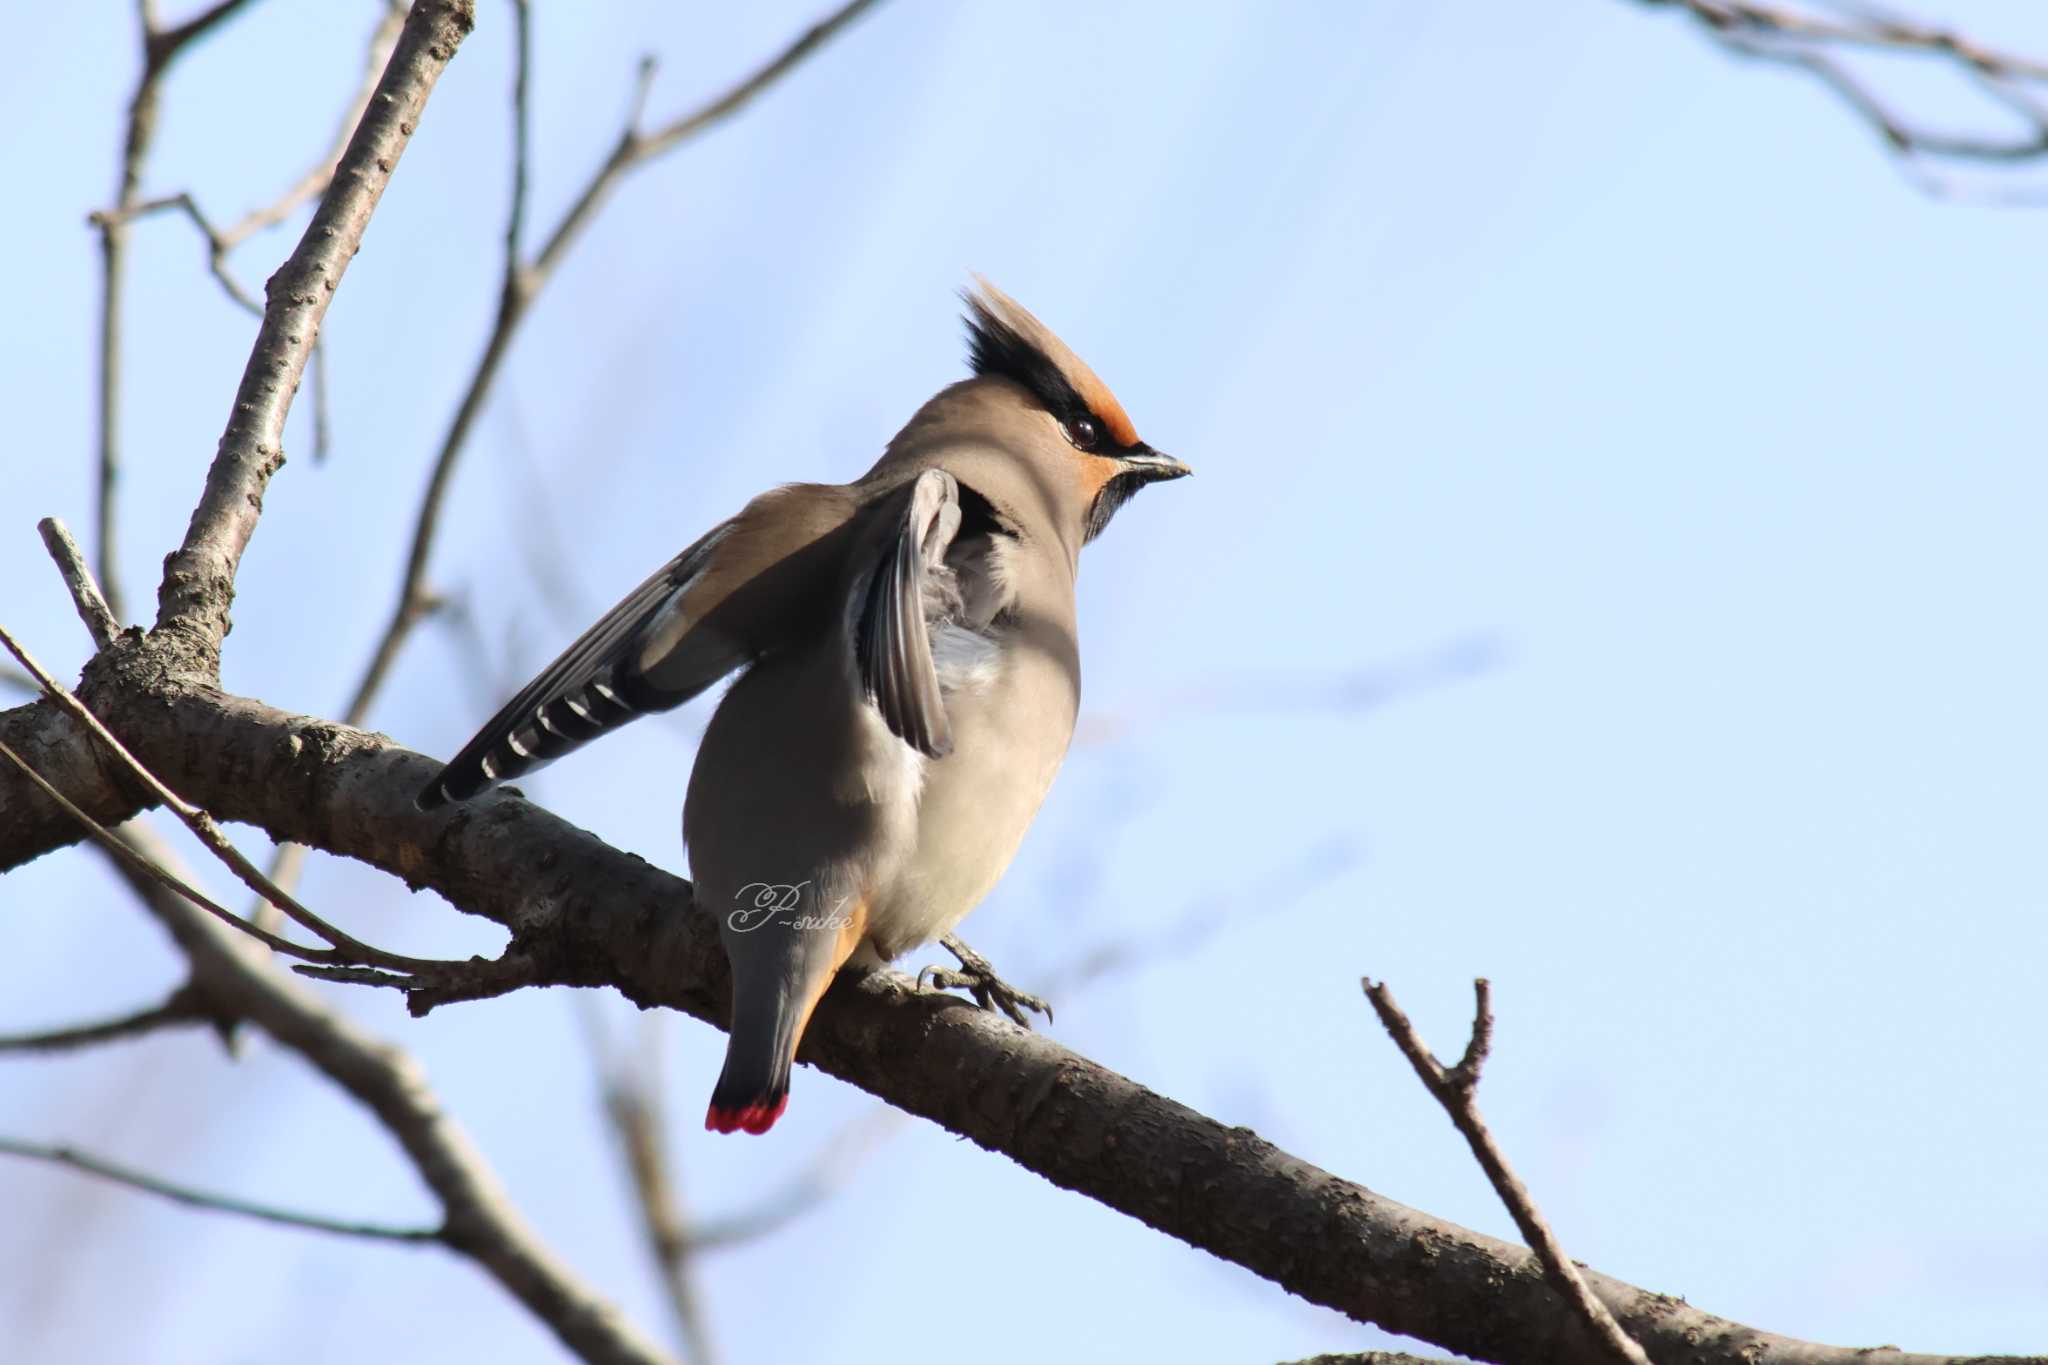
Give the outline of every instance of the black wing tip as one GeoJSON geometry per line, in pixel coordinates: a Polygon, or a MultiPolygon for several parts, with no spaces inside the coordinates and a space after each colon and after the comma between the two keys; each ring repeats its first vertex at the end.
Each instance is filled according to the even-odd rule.
{"type": "Polygon", "coordinates": [[[458,785],[446,768],[414,797],[415,808],[423,812],[432,812],[453,804],[464,802],[479,794],[485,788],[471,784],[458,785]]]}

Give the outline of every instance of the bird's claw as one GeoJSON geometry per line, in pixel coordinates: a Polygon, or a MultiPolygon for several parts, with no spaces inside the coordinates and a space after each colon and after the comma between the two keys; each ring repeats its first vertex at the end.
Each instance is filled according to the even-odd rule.
{"type": "Polygon", "coordinates": [[[1044,999],[1017,989],[1001,979],[987,960],[955,937],[948,935],[939,941],[960,963],[959,969],[928,965],[918,972],[917,984],[920,989],[964,989],[970,992],[982,1009],[999,1009],[1021,1028],[1032,1028],[1027,1011],[1043,1014],[1049,1023],[1053,1018],[1052,1008],[1044,999]]]}

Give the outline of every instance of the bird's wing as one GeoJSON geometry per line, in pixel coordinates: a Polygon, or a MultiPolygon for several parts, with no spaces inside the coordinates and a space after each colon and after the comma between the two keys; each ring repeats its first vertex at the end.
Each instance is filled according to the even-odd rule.
{"type": "Polygon", "coordinates": [[[417,798],[423,809],[468,799],[501,782],[525,774],[640,715],[680,705],[804,626],[802,607],[832,563],[831,547],[820,544],[846,519],[847,501],[842,489],[799,484],[763,494],[738,515],[707,533],[617,604],[495,714],[417,798]]]}
{"type": "Polygon", "coordinates": [[[927,757],[943,757],[952,750],[952,736],[931,651],[927,612],[934,600],[935,577],[945,574],[944,556],[960,526],[959,486],[950,474],[931,468],[882,505],[879,550],[870,568],[854,579],[854,657],[868,701],[875,705],[890,730],[927,757]]]}

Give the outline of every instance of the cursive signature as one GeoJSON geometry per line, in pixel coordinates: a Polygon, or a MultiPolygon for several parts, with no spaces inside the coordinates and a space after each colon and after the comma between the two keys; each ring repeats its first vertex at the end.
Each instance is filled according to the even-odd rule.
{"type": "Polygon", "coordinates": [[[735,900],[745,902],[727,915],[727,924],[736,934],[749,932],[782,916],[784,925],[793,931],[840,930],[852,926],[852,917],[840,912],[845,904],[845,897],[828,912],[815,914],[795,913],[801,905],[804,890],[811,882],[807,880],[793,884],[758,882],[746,884],[736,893],[735,900]]]}

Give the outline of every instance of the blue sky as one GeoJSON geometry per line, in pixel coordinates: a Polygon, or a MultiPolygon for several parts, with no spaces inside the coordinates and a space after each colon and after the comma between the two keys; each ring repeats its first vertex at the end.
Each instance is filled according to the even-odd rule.
{"type": "MultiPolygon", "coordinates": [[[[443,755],[591,614],[770,482],[853,477],[920,400],[962,371],[954,290],[980,270],[1042,315],[1115,387],[1146,438],[1199,470],[1136,501],[1085,557],[1085,734],[1014,870],[965,930],[1020,985],[1050,979],[1095,948],[1218,912],[1200,940],[1056,1001],[1061,1042],[1395,1199],[1503,1237],[1510,1223],[1357,994],[1361,974],[1387,979],[1441,1052],[1461,1045],[1473,975],[1493,979],[1501,1028],[1482,1103],[1575,1257],[1726,1316],[1820,1340],[1963,1352],[2040,1350],[2048,1269],[2039,971],[2048,940],[2040,834],[2048,746],[2037,380],[2041,215],[1919,196],[1854,119],[1796,74],[1728,61],[1669,13],[1631,3],[941,6],[898,0],[735,123],[635,177],[575,252],[521,336],[456,485],[433,579],[469,603],[491,657],[446,630],[420,635],[372,721],[402,743],[443,755]]],[[[705,1264],[710,1314],[730,1358],[884,1360],[973,1328],[988,1358],[1272,1360],[1390,1342],[915,1122],[882,1143],[840,1197],[782,1233],[705,1264]]],[[[316,467],[302,415],[243,570],[225,682],[287,709],[338,712],[394,593],[414,498],[489,319],[505,186],[508,11],[485,0],[330,314],[335,452],[316,467]]],[[[555,1344],[463,1262],[211,1219],[21,1163],[0,1165],[0,1316],[36,1360],[353,1359],[400,1330],[414,1355],[553,1361],[555,1344]]],[[[75,669],[85,643],[32,529],[52,512],[87,532],[96,251],[83,215],[107,200],[134,54],[126,6],[33,6],[14,20],[0,147],[16,203],[1,220],[0,398],[13,419],[0,554],[3,619],[51,664],[75,669]]],[[[196,1034],[0,1068],[0,1132],[84,1144],[185,1180],[343,1215],[423,1218],[426,1198],[378,1132],[290,1057],[260,1044],[232,1064],[196,1034]]],[[[392,999],[333,987],[331,997],[417,1052],[540,1229],[652,1330],[666,1326],[599,1119],[575,999],[552,991],[407,1019],[392,999]]],[[[350,89],[374,6],[267,1],[178,68],[148,184],[232,216],[294,178],[350,89]]],[[[189,515],[254,330],[208,281],[187,225],[165,218],[135,231],[122,556],[135,615],[189,515]]],[[[809,23],[814,7],[542,4],[534,113],[536,221],[551,223],[610,143],[641,51],[661,54],[655,114],[695,103],[809,23]]],[[[138,1005],[174,980],[174,958],[89,856],[58,855],[1,880],[0,1030],[138,1005]]],[[[742,1143],[698,1131],[723,1036],[669,1019],[662,1050],[685,1193],[707,1215],[748,1207],[875,1103],[809,1070],[771,1139],[742,1143]]],[[[678,872],[680,799],[699,708],[563,762],[526,789],[564,815],[678,872]]],[[[488,951],[487,929],[356,865],[316,858],[307,896],[363,935],[408,952],[488,951]]],[[[2048,15],[1990,0],[1941,12],[1982,37],[2048,53],[2048,15]]],[[[260,283],[297,228],[251,242],[236,265],[260,283]]],[[[1940,120],[1964,106],[1916,81],[1940,120]]]]}

